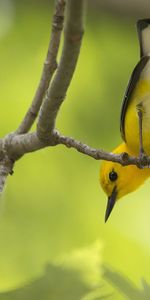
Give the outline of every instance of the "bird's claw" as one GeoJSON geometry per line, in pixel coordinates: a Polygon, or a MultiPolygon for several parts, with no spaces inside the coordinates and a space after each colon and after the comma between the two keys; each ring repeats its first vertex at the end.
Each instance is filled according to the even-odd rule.
{"type": "Polygon", "coordinates": [[[144,151],[140,151],[139,158],[139,166],[142,170],[143,169],[147,167],[150,168],[150,164],[147,164],[147,157],[144,151]]]}

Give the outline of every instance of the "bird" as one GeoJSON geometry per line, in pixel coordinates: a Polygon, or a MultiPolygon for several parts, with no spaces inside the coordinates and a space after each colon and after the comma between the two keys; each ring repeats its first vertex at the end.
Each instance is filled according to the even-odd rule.
{"type": "MultiPolygon", "coordinates": [[[[150,19],[141,19],[136,22],[140,51],[140,59],[132,73],[122,102],[120,118],[120,131],[123,142],[111,152],[118,154],[125,152],[132,156],[140,157],[141,162],[145,155],[146,156],[150,155],[150,19]]],[[[150,170],[149,166],[142,168],[140,168],[135,165],[122,166],[121,164],[109,161],[103,161],[100,170],[100,183],[102,188],[108,197],[105,215],[105,222],[107,221],[117,201],[124,196],[134,191],[146,181],[150,176],[150,170]]]]}

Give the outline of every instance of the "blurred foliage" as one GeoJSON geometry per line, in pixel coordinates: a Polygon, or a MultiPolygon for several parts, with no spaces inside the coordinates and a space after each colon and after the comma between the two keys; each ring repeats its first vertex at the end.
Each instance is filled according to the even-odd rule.
{"type": "Polygon", "coordinates": [[[0,294],[0,299],[5,300],[9,299],[14,300],[24,300],[28,299],[45,300],[49,299],[52,300],[57,300],[59,299],[64,300],[68,300],[73,299],[71,300],[81,299],[86,293],[90,291],[89,287],[83,282],[79,278],[79,274],[75,272],[71,272],[70,270],[66,270],[60,267],[55,266],[51,265],[48,265],[46,272],[44,276],[29,284],[28,285],[15,290],[0,294]]]}
{"type": "Polygon", "coordinates": [[[46,274],[42,277],[24,287],[22,287],[16,290],[3,293],[0,294],[0,299],[22,300],[29,299],[44,300],[48,299],[55,300],[61,299],[68,300],[73,299],[71,300],[81,299],[81,297],[86,294],[85,293],[89,291],[89,288],[82,282],[80,282],[78,273],[68,271],[52,265],[49,265],[47,268],[46,274]]]}
{"type": "Polygon", "coordinates": [[[118,273],[111,270],[107,267],[104,268],[105,272],[104,277],[115,287],[124,295],[128,298],[126,299],[135,300],[146,300],[150,298],[150,286],[143,278],[142,281],[142,290],[140,287],[139,289],[127,278],[121,274],[118,273]]]}
{"type": "MultiPolygon", "coordinates": [[[[145,278],[145,282],[150,282],[150,273],[149,269],[150,259],[150,242],[148,229],[150,225],[149,181],[137,192],[128,196],[116,206],[111,218],[107,224],[103,222],[106,203],[106,198],[98,183],[99,162],[78,153],[74,150],[59,146],[24,156],[15,166],[15,174],[9,178],[0,206],[0,299],[38,299],[77,300],[82,298],[86,300],[93,299],[107,299],[121,300],[129,297],[128,290],[128,282],[132,281],[133,286],[137,286],[136,295],[142,295],[142,299],[149,299],[148,284],[143,285],[143,293],[138,287],[141,278],[145,278]],[[115,274],[109,285],[101,270],[101,266],[106,263],[123,275],[123,284],[115,274]],[[122,287],[127,288],[126,295],[122,287]],[[45,265],[49,265],[45,272],[45,265]]],[[[137,37],[135,30],[135,17],[122,19],[110,13],[101,13],[98,9],[95,16],[94,11],[90,10],[87,17],[87,22],[83,45],[77,68],[64,104],[60,112],[57,122],[57,127],[62,133],[73,136],[95,147],[99,147],[110,150],[120,143],[119,118],[122,97],[131,72],[139,57],[137,37]]],[[[49,39],[51,15],[53,11],[49,7],[49,1],[34,1],[0,0],[0,7],[0,32],[0,90],[1,100],[0,123],[0,132],[1,136],[16,129],[30,103],[35,91],[40,75],[49,39]]],[[[108,275],[112,278],[112,274],[110,270],[108,275]]]]}
{"type": "Polygon", "coordinates": [[[100,261],[99,254],[100,246],[98,241],[91,247],[84,249],[77,249],[72,253],[65,255],[58,260],[50,264],[48,264],[42,276],[26,285],[14,290],[4,293],[0,293],[0,300],[10,299],[13,300],[26,299],[47,300],[45,299],[56,300],[60,299],[63,300],[74,300],[81,299],[86,300],[99,299],[105,299],[109,297],[109,295],[103,294],[103,287],[99,284],[100,276],[99,267],[100,269],[100,261]],[[91,282],[87,277],[92,276],[91,282]]]}

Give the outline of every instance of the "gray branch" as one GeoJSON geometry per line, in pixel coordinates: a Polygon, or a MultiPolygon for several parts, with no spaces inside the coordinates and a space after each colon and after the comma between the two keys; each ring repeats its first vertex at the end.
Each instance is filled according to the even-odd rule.
{"type": "Polygon", "coordinates": [[[56,3],[55,12],[53,17],[52,26],[51,39],[49,45],[46,59],[44,64],[42,73],[40,81],[34,97],[32,103],[25,116],[17,131],[20,134],[28,132],[33,124],[37,116],[42,103],[43,99],[48,88],[51,80],[54,73],[57,68],[57,63],[56,61],[60,42],[61,34],[63,27],[64,16],[65,4],[65,0],[57,0],[56,3]]]}
{"type": "Polygon", "coordinates": [[[150,165],[150,156],[145,156],[142,161],[139,157],[130,156],[125,152],[120,154],[116,154],[107,152],[101,149],[93,148],[86,144],[74,139],[74,138],[62,135],[55,129],[52,134],[49,139],[50,140],[43,141],[39,138],[36,132],[32,133],[25,134],[19,135],[8,135],[5,139],[5,148],[10,159],[14,161],[18,159],[25,154],[39,150],[46,147],[60,145],[64,145],[68,148],[74,148],[79,152],[83,154],[91,157],[97,160],[104,160],[111,161],[119,163],[124,166],[131,165],[135,165],[140,168],[150,165]]]}
{"type": "Polygon", "coordinates": [[[66,93],[71,81],[77,62],[80,50],[83,33],[83,22],[84,4],[85,0],[67,0],[67,12],[65,26],[64,44],[61,59],[55,76],[51,85],[48,90],[40,111],[39,118],[37,126],[37,132],[40,139],[44,140],[48,140],[50,135],[55,127],[55,121],[59,110],[61,105],[64,100],[66,93]]]}
{"type": "Polygon", "coordinates": [[[142,168],[146,166],[150,166],[150,157],[146,156],[141,159],[138,157],[130,156],[128,153],[124,152],[120,154],[116,154],[107,152],[101,149],[96,149],[89,146],[71,137],[64,136],[56,132],[56,134],[55,132],[56,137],[55,139],[58,144],[62,144],[69,148],[74,148],[79,152],[86,155],[91,157],[97,160],[103,160],[115,162],[119,163],[123,166],[131,165],[135,165],[140,168],[142,168]]]}

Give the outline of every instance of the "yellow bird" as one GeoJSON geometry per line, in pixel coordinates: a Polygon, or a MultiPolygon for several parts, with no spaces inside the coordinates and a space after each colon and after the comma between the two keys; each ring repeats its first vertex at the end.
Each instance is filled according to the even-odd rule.
{"type": "MultiPolygon", "coordinates": [[[[125,94],[122,105],[120,121],[120,127],[121,135],[123,139],[123,143],[116,148],[112,153],[118,153],[127,152],[129,155],[138,156],[142,159],[144,155],[150,155],[150,19],[145,19],[137,21],[137,26],[140,48],[140,60],[134,69],[127,88],[125,94]]],[[[134,165],[124,166],[114,162],[104,161],[102,164],[100,172],[100,182],[103,189],[106,193],[108,197],[108,200],[105,217],[105,222],[106,222],[117,200],[129,193],[136,190],[150,175],[150,168],[146,167],[147,168],[140,169],[134,165]]]]}

